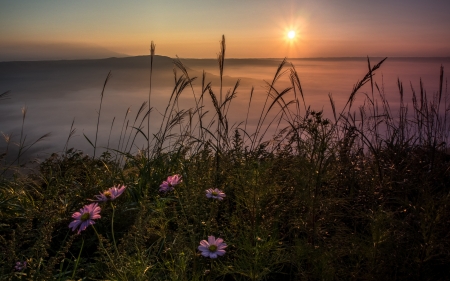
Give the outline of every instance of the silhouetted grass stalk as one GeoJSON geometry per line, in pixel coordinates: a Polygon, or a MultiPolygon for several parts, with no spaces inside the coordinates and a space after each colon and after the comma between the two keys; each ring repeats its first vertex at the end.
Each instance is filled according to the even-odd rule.
{"type": "Polygon", "coordinates": [[[106,85],[111,75],[111,71],[110,71],[107,76],[104,82],[103,88],[102,88],[100,104],[98,114],[97,124],[96,131],[96,135],[94,145],[94,152],[93,156],[95,159],[97,145],[98,131],[100,120],[101,111],[102,107],[102,103],[104,95],[104,91],[106,87],[106,85]]]}
{"type": "Polygon", "coordinates": [[[150,47],[150,67],[149,86],[149,94],[148,101],[149,111],[147,119],[147,130],[148,128],[147,135],[147,159],[150,159],[150,120],[151,100],[152,81],[153,63],[155,52],[155,45],[153,41],[152,40],[150,47]]]}

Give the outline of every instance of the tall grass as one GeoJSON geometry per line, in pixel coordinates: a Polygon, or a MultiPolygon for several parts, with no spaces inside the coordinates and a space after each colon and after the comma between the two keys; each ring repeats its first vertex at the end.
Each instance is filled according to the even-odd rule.
{"type": "MultiPolygon", "coordinates": [[[[155,53],[155,45],[152,40],[150,48],[150,67],[149,86],[149,92],[148,103],[149,109],[150,111],[151,109],[151,96],[152,82],[153,62],[154,57],[155,53]]],[[[149,110],[149,114],[147,118],[147,144],[147,158],[150,159],[150,148],[149,150],[150,144],[150,112],[149,110]]]]}
{"type": "MultiPolygon", "coordinates": [[[[110,71],[107,76],[104,82],[103,88],[101,94],[100,104],[99,108],[97,121],[96,134],[94,144],[94,153],[93,157],[95,158],[97,145],[98,131],[99,124],[100,122],[100,118],[102,106],[103,101],[104,93],[107,83],[111,76],[111,71],[110,71]]],[[[87,140],[90,142],[88,138],[87,140]]]]}
{"type": "MultiPolygon", "coordinates": [[[[254,90],[250,91],[246,119],[230,125],[229,116],[230,105],[237,95],[239,81],[226,93],[222,82],[225,62],[225,36],[221,39],[218,60],[220,74],[219,85],[213,85],[203,72],[200,94],[195,92],[196,77],[191,77],[179,58],[174,61],[174,86],[157,132],[150,134],[151,88],[148,101],[143,102],[134,119],[128,119],[129,108],[123,120],[117,149],[110,148],[100,156],[89,157],[74,149],[67,149],[69,140],[74,131],[72,124],[63,154],[52,154],[32,175],[21,175],[17,169],[13,177],[2,175],[0,183],[0,277],[5,280],[68,280],[73,279],[106,280],[445,280],[449,274],[450,216],[448,133],[449,96],[444,83],[444,71],[441,67],[439,92],[429,95],[421,85],[419,91],[412,88],[412,109],[405,101],[403,83],[398,81],[400,105],[398,111],[392,110],[383,86],[374,77],[386,58],[375,64],[367,60],[368,70],[355,84],[343,109],[337,111],[333,98],[329,96],[334,121],[327,119],[324,113],[308,106],[296,68],[285,59],[281,62],[267,88],[266,98],[254,131],[247,128],[254,90]],[[117,184],[127,185],[126,193],[110,204],[102,204],[101,219],[78,235],[69,230],[70,216],[95,195],[117,184]],[[223,238],[228,245],[225,255],[213,260],[202,256],[196,247],[210,235],[223,238]],[[172,192],[159,192],[159,185],[172,174],[180,174],[184,180],[172,192]],[[195,103],[193,108],[180,108],[178,100],[190,87],[195,103]],[[227,195],[222,201],[207,199],[204,191],[216,187],[227,195]],[[27,261],[27,268],[17,272],[13,267],[17,261],[27,261]],[[132,152],[137,138],[144,138],[146,146],[132,152]],[[370,82],[370,93],[361,93],[362,86],[370,82]],[[361,99],[359,108],[354,108],[355,99],[361,99]],[[291,85],[281,87],[286,80],[291,85]]],[[[155,54],[152,42],[151,60],[155,54]]]]}

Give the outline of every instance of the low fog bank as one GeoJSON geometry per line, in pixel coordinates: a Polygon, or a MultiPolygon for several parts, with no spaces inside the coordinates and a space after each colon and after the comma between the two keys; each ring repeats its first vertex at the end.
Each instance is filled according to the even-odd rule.
{"type": "MultiPolygon", "coordinates": [[[[0,62],[0,93],[9,90],[9,99],[0,100],[0,131],[14,142],[19,143],[22,123],[22,108],[26,107],[27,111],[24,123],[24,134],[27,138],[25,144],[29,144],[46,133],[51,133],[51,136],[40,142],[28,151],[28,155],[36,155],[42,159],[54,152],[62,151],[69,135],[72,122],[76,131],[67,146],[80,149],[90,154],[93,150],[84,135],[94,142],[102,88],[109,71],[112,75],[106,84],[99,126],[98,146],[118,149],[122,129],[128,120],[130,127],[134,121],[138,110],[143,103],[148,101],[150,78],[150,56],[144,56],[123,58],[112,58],[96,60],[81,60],[0,62]]],[[[175,77],[179,78],[183,73],[180,69],[174,66],[173,59],[161,56],[155,56],[153,64],[151,101],[152,109],[150,131],[155,134],[162,121],[162,116],[175,86],[175,77]]],[[[197,77],[193,82],[194,94],[189,86],[183,91],[179,99],[178,109],[195,108],[195,100],[200,98],[203,71],[193,69],[186,65],[189,77],[197,77]]],[[[245,90],[247,98],[252,85],[263,84],[260,79],[242,78],[237,96],[242,96],[245,90]]],[[[220,78],[210,73],[205,73],[206,81],[211,83],[213,91],[219,96],[220,78]]],[[[224,96],[227,90],[234,87],[238,79],[233,77],[224,77],[224,96]]],[[[237,119],[245,116],[244,105],[239,108],[230,107],[237,119]]],[[[208,111],[213,112],[210,96],[204,96],[204,112],[208,111]]],[[[138,136],[133,152],[138,150],[143,142],[142,136],[138,136]]],[[[0,142],[0,150],[7,148],[3,138],[0,142]]],[[[16,149],[10,142],[10,151],[16,149]]],[[[243,103],[238,101],[233,103],[238,105],[243,103]]],[[[132,128],[127,128],[127,136],[132,128]]],[[[138,125],[143,115],[137,121],[138,125]]]]}
{"type": "MultiPolygon", "coordinates": [[[[93,149],[84,136],[94,141],[102,88],[108,73],[112,74],[105,89],[100,120],[98,146],[118,149],[122,129],[129,121],[128,135],[141,103],[148,101],[150,72],[150,56],[83,60],[0,62],[0,93],[10,90],[9,99],[0,101],[0,132],[19,143],[22,121],[21,108],[28,107],[24,125],[25,144],[30,143],[49,131],[52,135],[29,150],[30,154],[44,158],[54,152],[62,151],[69,135],[72,121],[76,130],[68,145],[92,154],[93,149]]],[[[367,58],[341,58],[337,59],[294,59],[289,61],[298,73],[302,86],[305,103],[300,98],[302,113],[307,106],[314,110],[323,110],[326,118],[333,118],[328,95],[332,94],[338,113],[344,107],[355,83],[365,75],[368,69],[367,58]]],[[[271,83],[282,59],[226,59],[225,63],[223,96],[240,81],[236,96],[227,112],[232,127],[246,120],[252,86],[254,90],[246,129],[251,133],[257,122],[267,97],[267,84],[271,83]]],[[[399,102],[398,79],[404,83],[405,101],[410,104],[411,86],[419,92],[421,79],[427,92],[431,95],[439,89],[439,69],[442,64],[446,70],[450,64],[450,58],[429,58],[425,59],[393,58],[386,61],[374,76],[374,81],[389,99],[391,109],[396,112],[399,102]]],[[[171,57],[155,56],[153,64],[151,104],[152,108],[150,130],[152,134],[158,130],[162,120],[162,115],[168,103],[175,84],[175,78],[179,78],[184,73],[175,66],[171,57]]],[[[181,95],[176,109],[195,109],[195,100],[200,99],[203,71],[214,92],[219,97],[219,70],[217,60],[209,59],[181,59],[188,72],[190,78],[197,77],[193,82],[193,90],[188,86],[181,95]]],[[[365,85],[357,94],[352,110],[357,111],[366,96],[371,94],[370,85],[365,85]]],[[[290,85],[288,64],[283,76],[276,83],[276,90],[281,91],[290,85]]],[[[206,116],[213,117],[214,111],[209,93],[205,93],[203,101],[203,112],[209,111],[206,116]]],[[[144,139],[138,136],[134,152],[144,145],[144,139]]],[[[7,146],[4,140],[0,140],[0,152],[7,146]]],[[[294,92],[285,96],[286,102],[294,98],[294,92]]],[[[380,60],[372,58],[371,65],[375,64],[380,60]]],[[[275,106],[273,116],[280,110],[275,106]]],[[[147,132],[146,125],[143,131],[147,132]]]]}

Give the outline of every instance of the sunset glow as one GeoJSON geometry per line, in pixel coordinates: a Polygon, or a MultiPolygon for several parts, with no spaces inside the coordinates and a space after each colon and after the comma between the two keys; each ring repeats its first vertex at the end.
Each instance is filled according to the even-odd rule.
{"type": "Polygon", "coordinates": [[[73,1],[14,1],[0,0],[0,16],[2,39],[0,43],[0,60],[29,59],[56,59],[89,57],[137,55],[147,55],[150,42],[154,41],[157,46],[156,54],[189,58],[215,58],[219,38],[224,34],[228,40],[227,58],[246,58],[283,57],[289,55],[287,46],[301,48],[301,53],[292,54],[307,57],[408,56],[450,56],[450,29],[441,26],[450,26],[450,1],[437,1],[432,4],[420,0],[378,1],[363,1],[356,5],[350,0],[334,1],[330,0],[318,1],[309,0],[301,1],[282,0],[278,1],[209,1],[197,0],[176,2],[160,0],[149,1],[137,0],[131,4],[117,0],[73,1]],[[379,14],[383,14],[383,21],[379,21],[379,14]]]}
{"type": "Polygon", "coordinates": [[[288,32],[288,36],[290,39],[294,39],[296,35],[296,32],[292,30],[288,32]]]}

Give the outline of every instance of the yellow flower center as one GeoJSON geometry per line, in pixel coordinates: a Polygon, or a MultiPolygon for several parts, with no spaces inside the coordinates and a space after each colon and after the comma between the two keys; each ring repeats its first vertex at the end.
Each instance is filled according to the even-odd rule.
{"type": "Polygon", "coordinates": [[[85,213],[81,216],[80,220],[83,221],[85,221],[89,219],[90,217],[90,213],[85,213]]]}
{"type": "Polygon", "coordinates": [[[214,196],[218,196],[218,192],[213,191],[212,194],[214,196]]]}
{"type": "Polygon", "coordinates": [[[111,192],[109,191],[105,191],[103,194],[107,197],[111,197],[111,192]]]}
{"type": "Polygon", "coordinates": [[[210,245],[208,249],[210,250],[208,251],[215,252],[217,250],[217,246],[215,245],[210,245]]]}

